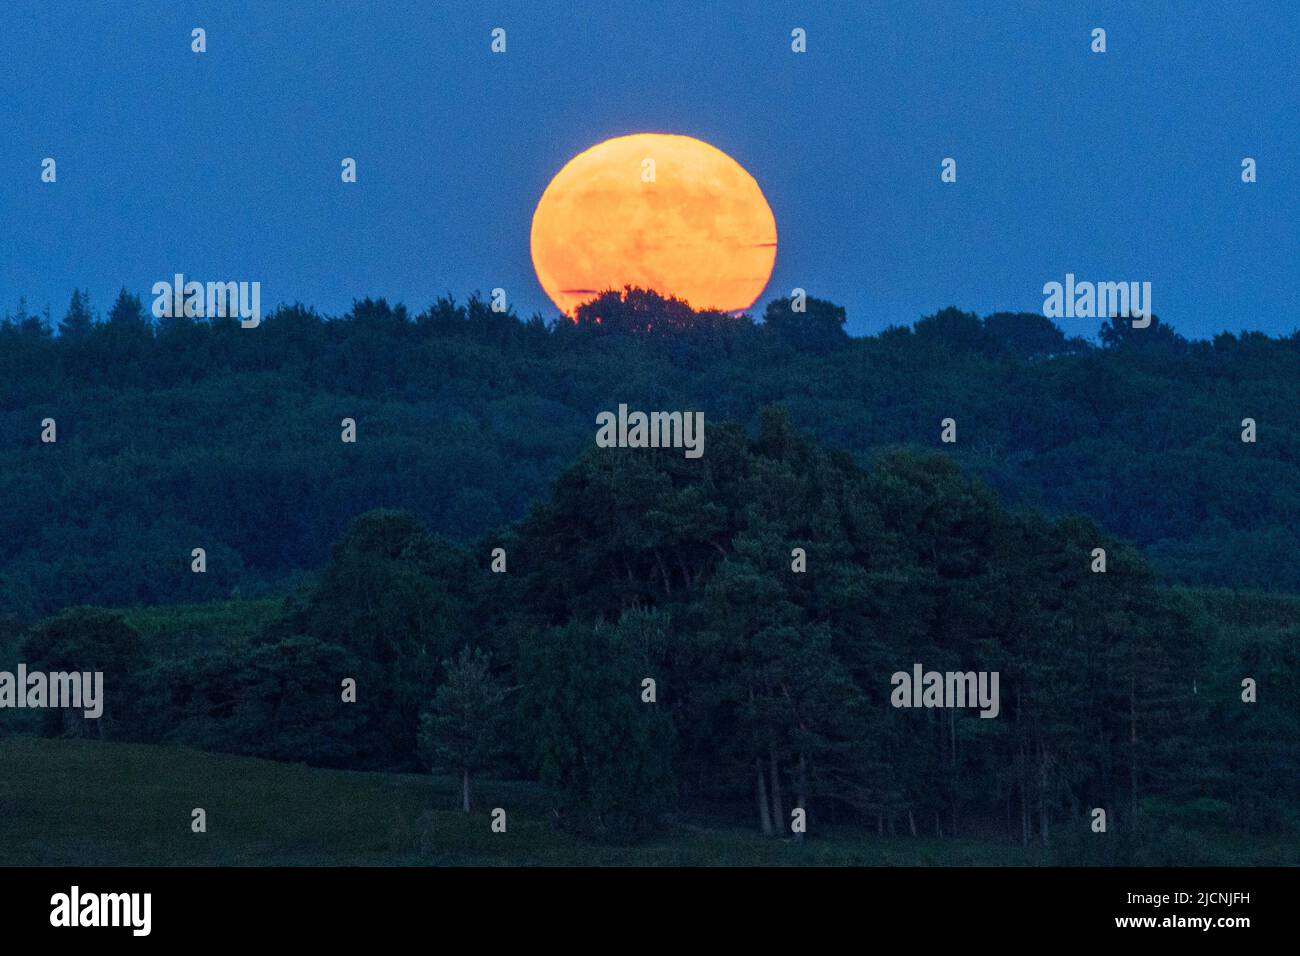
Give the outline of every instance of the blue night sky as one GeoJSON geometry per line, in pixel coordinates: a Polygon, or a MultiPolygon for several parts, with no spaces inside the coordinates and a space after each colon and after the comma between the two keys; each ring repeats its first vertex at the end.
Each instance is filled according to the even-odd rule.
{"type": "MultiPolygon", "coordinates": [[[[908,322],[950,304],[977,312],[1042,309],[1042,285],[1072,272],[1082,280],[1152,282],[1154,311],[1189,337],[1247,328],[1286,334],[1300,326],[1296,287],[1300,274],[1300,5],[1292,3],[781,3],[530,0],[526,2],[103,3],[6,0],[0,18],[0,312],[27,303],[61,317],[74,286],[87,287],[101,313],[121,285],[142,294],[177,271],[197,280],[260,280],[263,308],[297,300],[334,315],[367,294],[421,309],[439,295],[504,287],[519,314],[556,315],[537,282],[528,253],[532,210],[550,178],[573,155],[607,137],[645,131],[691,134],[724,150],[755,175],[775,213],[780,241],[773,278],[756,307],[796,286],[846,306],[854,334],[908,322]],[[508,53],[492,55],[489,32],[498,25],[508,30],[508,53]],[[340,183],[340,159],[357,158],[359,183],[340,183]],[[1090,53],[1090,28],[1107,29],[1108,53],[1090,53]],[[190,52],[190,28],[207,29],[208,53],[190,52]],[[790,52],[790,30],[808,30],[808,54],[790,52]],[[958,183],[939,182],[943,157],[957,158],[958,183]],[[43,157],[58,160],[58,183],[39,182],[43,157]],[[1258,160],[1258,183],[1241,183],[1241,159],[1258,160]]],[[[1066,332],[1092,335],[1097,321],[1063,319],[1066,332]]]]}

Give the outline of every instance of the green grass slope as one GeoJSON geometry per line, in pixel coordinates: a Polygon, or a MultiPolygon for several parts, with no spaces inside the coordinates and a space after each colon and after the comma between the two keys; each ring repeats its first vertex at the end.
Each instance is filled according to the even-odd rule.
{"type": "MultiPolygon", "coordinates": [[[[743,829],[679,826],[636,846],[606,845],[556,831],[548,824],[546,794],[533,784],[483,782],[477,794],[481,808],[469,816],[456,811],[456,782],[450,778],[325,770],[178,748],[62,739],[0,738],[0,865],[314,865],[1016,865],[1054,862],[1038,850],[972,840],[931,840],[829,832],[802,845],[762,838],[743,829]],[[498,805],[508,810],[507,833],[491,833],[489,811],[498,805]],[[199,806],[207,811],[208,833],[191,833],[191,810],[199,806]]],[[[1289,864],[1292,849],[1269,841],[1248,843],[1225,837],[1213,854],[1222,863],[1289,864]]]]}

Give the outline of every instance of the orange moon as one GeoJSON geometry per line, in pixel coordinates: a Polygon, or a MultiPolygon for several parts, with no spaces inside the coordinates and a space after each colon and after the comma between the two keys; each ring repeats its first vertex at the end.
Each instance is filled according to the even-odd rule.
{"type": "Polygon", "coordinates": [[[552,301],[571,318],[579,305],[610,289],[637,286],[682,299],[698,310],[741,311],[752,305],[767,284],[774,265],[777,240],[775,218],[755,179],[735,160],[709,144],[688,136],[646,133],[608,139],[574,157],[554,176],[538,203],[531,226],[531,254],[538,279],[552,301]]]}

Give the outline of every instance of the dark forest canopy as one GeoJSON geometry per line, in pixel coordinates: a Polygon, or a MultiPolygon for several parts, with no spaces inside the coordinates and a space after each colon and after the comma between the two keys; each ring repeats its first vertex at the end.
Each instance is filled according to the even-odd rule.
{"type": "Polygon", "coordinates": [[[605,294],[582,309],[576,322],[498,313],[477,296],[462,304],[445,297],[417,314],[382,300],[360,299],[346,315],[328,319],[301,305],[281,307],[251,330],[231,320],[153,319],[139,298],[123,292],[101,321],[78,292],[53,336],[50,319],[21,312],[0,325],[0,609],[25,618],[79,603],[125,606],[276,592],[299,573],[316,570],[353,517],[376,506],[407,509],[435,532],[466,543],[521,517],[593,439],[595,414],[626,403],[639,409],[702,409],[710,422],[729,420],[753,428],[760,407],[780,403],[798,427],[864,461],[876,447],[904,445],[937,450],[992,486],[1007,504],[1057,515],[1084,514],[1143,549],[1161,580],[1300,592],[1300,335],[1223,334],[1210,341],[1187,341],[1158,319],[1144,331],[1105,323],[1096,344],[1068,336],[1041,315],[999,313],[981,318],[952,308],[878,335],[853,339],[843,332],[844,310],[812,297],[801,314],[784,298],[768,303],[762,320],[701,312],[646,291],[605,294]],[[956,419],[958,444],[940,445],[940,421],[956,419]],[[194,547],[207,549],[208,573],[189,573],[194,547]],[[357,420],[357,443],[339,441],[343,418],[357,420]],[[45,418],[57,421],[57,445],[39,440],[45,418]],[[1244,418],[1257,421],[1258,442],[1240,441],[1244,418]]]}
{"type": "MultiPolygon", "coordinates": [[[[632,290],[595,299],[571,322],[544,323],[445,298],[421,314],[367,299],[336,320],[297,306],[279,309],[254,330],[232,321],[151,320],[128,294],[97,324],[79,296],[59,337],[32,320],[1,327],[0,661],[56,669],[73,660],[99,661],[121,704],[93,729],[106,739],[175,744],[353,769],[444,769],[462,778],[465,807],[483,775],[541,782],[558,825],[622,838],[699,814],[785,834],[792,808],[807,808],[813,827],[948,837],[982,835],[1047,846],[1064,862],[1188,862],[1207,833],[1294,833],[1297,771],[1297,597],[1162,585],[1175,581],[1297,592],[1299,337],[1231,336],[1189,343],[1158,320],[1146,331],[1105,324],[1098,344],[1068,338],[1040,315],[975,316],[952,309],[866,339],[844,336],[842,309],[812,298],[805,313],[777,299],[756,323],[632,290]],[[619,406],[706,413],[706,452],[594,448],[595,415],[619,406]],[[999,714],[891,707],[891,674],[913,668],[1001,675],[999,714]],[[1089,841],[1090,812],[1105,807],[1118,841],[1089,841]],[[340,677],[356,680],[356,703],[340,703],[340,677]],[[942,419],[957,420],[957,444],[939,442],[942,419]],[[1259,441],[1241,442],[1241,419],[1256,419],[1259,441]],[[1259,684],[1258,704],[1241,700],[1243,676],[1259,684]],[[57,421],[58,443],[39,441],[45,418],[57,421]],[[206,573],[190,572],[194,547],[206,549],[206,573]],[[357,442],[340,441],[342,419],[355,419],[357,442]],[[490,569],[498,547],[509,571],[490,569]]],[[[3,729],[74,734],[23,711],[3,729]]]]}
{"type": "Polygon", "coordinates": [[[7,653],[49,670],[75,659],[101,662],[122,704],[93,730],[108,739],[174,744],[358,769],[443,769],[461,778],[466,809],[479,776],[541,781],[552,821],[579,831],[627,838],[675,820],[708,819],[789,835],[792,810],[806,811],[813,839],[837,829],[1049,845],[1061,862],[1195,862],[1205,853],[1204,834],[1292,834],[1300,769],[1300,703],[1295,696],[1300,598],[1157,587],[1142,555],[1086,520],[1007,511],[991,491],[939,454],[885,450],[861,468],[846,452],[822,450],[779,409],[765,409],[753,434],[733,424],[710,425],[705,457],[688,461],[674,450],[587,449],[522,520],[465,549],[434,536],[409,512],[372,510],[349,524],[318,578],[284,600],[117,613],[71,608],[11,639],[7,653]],[[1000,675],[996,720],[968,710],[892,707],[893,673],[915,668],[1000,675]],[[1112,840],[1092,839],[1093,809],[1105,809],[1112,840]],[[1242,677],[1259,685],[1258,704],[1242,701],[1242,677]],[[342,676],[356,680],[356,701],[341,703],[342,676]],[[1093,565],[1096,547],[1107,551],[1105,574],[1093,565]]]}

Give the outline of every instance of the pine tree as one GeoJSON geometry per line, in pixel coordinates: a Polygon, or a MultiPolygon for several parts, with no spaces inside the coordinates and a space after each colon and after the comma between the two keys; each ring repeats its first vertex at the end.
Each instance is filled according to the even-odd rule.
{"type": "Polygon", "coordinates": [[[461,776],[462,810],[468,814],[472,809],[471,776],[487,768],[502,750],[506,691],[493,677],[489,656],[480,650],[464,647],[455,660],[445,660],[446,681],[435,694],[431,710],[422,715],[419,742],[422,753],[445,766],[456,769],[461,776]]]}
{"type": "Polygon", "coordinates": [[[93,320],[89,302],[89,293],[74,289],[68,309],[64,317],[59,324],[59,335],[72,341],[81,338],[90,332],[93,326],[93,320]]]}

